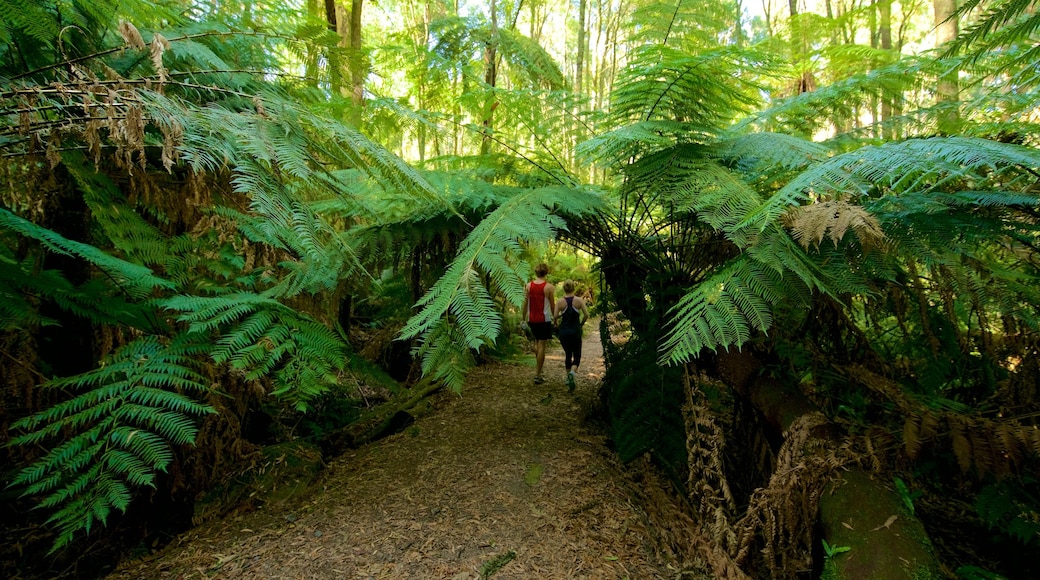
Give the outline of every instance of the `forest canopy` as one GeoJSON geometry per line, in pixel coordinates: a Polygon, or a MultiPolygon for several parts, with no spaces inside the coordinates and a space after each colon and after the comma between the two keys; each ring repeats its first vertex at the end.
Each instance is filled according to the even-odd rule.
{"type": "Polygon", "coordinates": [[[829,547],[846,540],[824,497],[834,481],[865,473],[867,495],[892,496],[922,532],[920,570],[959,578],[1027,577],[1037,569],[1023,555],[1040,547],[1038,197],[1040,193],[1040,6],[1032,0],[716,0],[439,3],[407,1],[0,0],[0,375],[5,519],[37,530],[39,550],[74,558],[78,543],[130,514],[144,496],[185,507],[270,440],[294,440],[297,426],[339,417],[331,432],[362,421],[360,402],[378,392],[390,409],[437,385],[460,389],[468,369],[509,346],[531,267],[551,248],[596,262],[581,282],[596,292],[609,370],[601,394],[612,440],[622,460],[649,454],[702,528],[718,575],[789,578],[809,568],[857,577],[829,547]]]}

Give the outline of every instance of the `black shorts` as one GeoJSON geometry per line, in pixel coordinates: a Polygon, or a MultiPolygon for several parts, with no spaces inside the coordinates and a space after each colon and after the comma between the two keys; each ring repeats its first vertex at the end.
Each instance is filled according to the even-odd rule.
{"type": "Polygon", "coordinates": [[[528,324],[535,340],[547,340],[551,339],[553,331],[553,326],[551,322],[533,323],[534,322],[528,324]]]}

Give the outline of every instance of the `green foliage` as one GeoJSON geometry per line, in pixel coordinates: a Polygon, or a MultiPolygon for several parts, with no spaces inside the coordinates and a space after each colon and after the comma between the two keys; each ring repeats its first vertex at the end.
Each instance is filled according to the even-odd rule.
{"type": "Polygon", "coordinates": [[[158,277],[148,268],[113,256],[92,245],[70,240],[51,230],[39,226],[0,207],[0,226],[6,230],[37,241],[44,247],[54,253],[81,258],[104,272],[114,283],[134,297],[138,298],[148,295],[154,289],[172,289],[172,284],[158,277]]]}
{"type": "Polygon", "coordinates": [[[851,551],[851,547],[847,546],[831,546],[824,538],[822,542],[825,558],[829,560],[830,559],[839,554],[851,551]]]}
{"type": "MultiPolygon", "coordinates": [[[[1007,228],[1034,231],[1015,208],[1037,204],[1035,195],[1016,192],[1028,188],[1031,167],[1040,166],[1040,156],[1035,149],[981,139],[937,138],[885,143],[827,157],[795,157],[803,168],[757,207],[755,194],[739,187],[725,188],[726,195],[701,194],[696,196],[685,193],[693,209],[745,252],[739,260],[718,270],[716,274],[686,295],[673,312],[674,328],[663,346],[666,357],[674,361],[687,360],[701,349],[740,345],[751,337],[750,329],[765,332],[771,324],[771,307],[813,290],[832,296],[870,292],[872,275],[887,281],[894,274],[885,260],[907,258],[945,269],[962,295],[972,290],[980,299],[998,301],[1006,312],[1018,312],[1026,322],[1036,319],[1030,309],[1023,309],[1020,297],[1033,294],[1022,282],[1032,277],[1019,270],[1007,269],[980,255],[994,232],[1007,228]],[[834,263],[822,249],[814,255],[793,244],[783,226],[793,207],[816,205],[831,198],[859,200],[867,214],[874,217],[888,239],[881,254],[856,253],[855,261],[874,264],[854,271],[834,263]],[[997,210],[1002,222],[991,222],[982,209],[997,210]],[[970,262],[955,256],[968,255],[970,262]],[[1003,291],[993,292],[998,283],[1003,291]]],[[[775,154],[765,153],[763,145],[775,140],[759,137],[754,141],[729,146],[719,160],[749,173],[747,181],[756,182],[754,171],[775,154]]],[[[832,221],[838,217],[833,211],[819,219],[832,221]]],[[[860,246],[869,247],[869,239],[861,236],[860,246]]]]}
{"type": "Polygon", "coordinates": [[[513,551],[508,551],[493,558],[482,564],[480,571],[482,579],[490,578],[502,568],[516,557],[516,553],[513,551]]]}
{"type": "MultiPolygon", "coordinates": [[[[1034,4],[1028,0],[998,0],[984,6],[980,17],[973,23],[948,46],[944,47],[946,56],[966,50],[969,58],[976,61],[992,54],[1006,53],[1010,57],[1002,59],[995,74],[1011,72],[1009,80],[1012,85],[1037,87],[1040,83],[1034,65],[1040,57],[1040,47],[1036,42],[1040,34],[1040,14],[1036,13],[1034,4]]],[[[967,0],[958,7],[957,16],[964,15],[980,7],[982,0],[967,0]]]]}
{"type": "Polygon", "coordinates": [[[305,86],[304,79],[278,76],[287,54],[310,55],[328,49],[328,33],[302,27],[307,38],[291,39],[285,31],[299,28],[289,10],[267,12],[243,33],[215,20],[199,22],[178,3],[63,2],[59,12],[8,1],[0,4],[0,37],[18,40],[0,49],[0,109],[7,112],[0,128],[6,186],[0,196],[0,330],[32,336],[43,326],[65,325],[111,338],[83,357],[95,366],[46,384],[68,392],[67,398],[16,423],[25,432],[11,442],[43,453],[11,483],[42,499],[60,533],[55,549],[104,524],[113,510],[124,511],[138,486],[154,486],[173,458],[170,447],[194,442],[196,416],[212,410],[188,396],[212,383],[199,373],[208,356],[207,375],[221,369],[269,387],[273,401],[302,412],[352,383],[349,346],[317,310],[321,299],[364,286],[370,278],[354,251],[358,243],[343,231],[344,215],[354,219],[377,197],[415,204],[448,205],[418,171],[350,126],[330,120],[328,94],[305,86]],[[325,212],[331,199],[341,213],[325,212]]]}
{"type": "Polygon", "coordinates": [[[204,334],[215,332],[220,334],[210,350],[210,355],[217,364],[229,364],[231,368],[244,373],[248,381],[270,376],[276,381],[273,395],[305,412],[310,401],[337,384],[348,360],[347,346],[336,332],[271,298],[251,293],[233,293],[215,297],[178,296],[162,301],[163,308],[180,312],[179,321],[189,323],[188,332],[204,334]]]}
{"type": "Polygon", "coordinates": [[[24,495],[47,494],[39,506],[57,510],[47,521],[57,526],[59,533],[53,547],[54,551],[71,542],[81,532],[89,533],[96,524],[104,525],[113,509],[125,512],[133,496],[133,488],[143,486],[155,487],[156,472],[164,472],[173,459],[170,445],[192,445],[197,432],[193,416],[214,412],[210,406],[194,401],[189,395],[208,391],[206,380],[194,370],[196,356],[204,347],[187,339],[171,342],[155,337],[144,337],[126,345],[110,357],[96,370],[73,377],[49,382],[43,388],[67,390],[70,398],[40,413],[17,421],[12,427],[27,433],[11,438],[10,445],[53,445],[43,457],[20,472],[9,485],[24,487],[24,495]]]}
{"type": "Polygon", "coordinates": [[[1040,544],[1040,522],[1038,518],[1040,499],[1037,494],[1038,489],[1037,482],[1029,477],[1023,477],[1021,481],[1005,480],[984,486],[975,501],[975,509],[984,522],[993,530],[1010,537],[1025,546],[1035,548],[1040,544]]]}
{"type": "Polygon", "coordinates": [[[956,577],[963,580],[1007,580],[1006,576],[975,566],[960,566],[955,571],[956,577]]]}
{"type": "Polygon", "coordinates": [[[610,421],[610,434],[616,450],[623,461],[630,461],[648,452],[676,482],[685,481],[687,452],[685,424],[681,409],[685,397],[680,369],[676,367],[664,367],[657,364],[653,343],[635,335],[617,352],[606,353],[608,366],[601,391],[610,421]]]}
{"type": "Polygon", "coordinates": [[[897,493],[907,510],[911,515],[915,514],[914,500],[919,497],[923,492],[917,491],[911,492],[906,483],[900,477],[896,477],[892,480],[897,493]]]}
{"type": "Polygon", "coordinates": [[[491,294],[491,289],[503,293],[509,303],[519,307],[523,299],[523,287],[527,277],[526,264],[517,260],[523,250],[522,243],[553,238],[558,229],[565,227],[561,213],[577,215],[594,211],[600,204],[600,198],[586,191],[561,187],[520,190],[485,217],[461,243],[458,252],[446,271],[416,305],[420,309],[401,331],[401,339],[418,338],[421,343],[416,352],[421,358],[424,375],[443,380],[452,388],[459,388],[465,371],[473,365],[468,350],[494,344],[502,331],[502,316],[491,294]]]}

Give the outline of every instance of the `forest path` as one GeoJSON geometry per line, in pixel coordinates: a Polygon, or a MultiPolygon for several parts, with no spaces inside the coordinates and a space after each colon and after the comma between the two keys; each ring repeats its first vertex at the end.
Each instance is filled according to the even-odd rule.
{"type": "Polygon", "coordinates": [[[330,462],[318,490],[295,505],[269,506],[188,530],[153,558],[124,563],[108,580],[139,578],[260,578],[269,579],[382,578],[451,579],[659,578],[676,576],[661,560],[627,472],[609,449],[601,427],[585,422],[595,404],[604,369],[599,333],[592,329],[586,336],[577,390],[569,394],[564,383],[563,353],[556,341],[551,342],[545,361],[546,384],[533,385],[533,357],[518,363],[496,362],[473,370],[460,394],[442,392],[434,398],[433,409],[400,433],[347,453],[330,462]]]}

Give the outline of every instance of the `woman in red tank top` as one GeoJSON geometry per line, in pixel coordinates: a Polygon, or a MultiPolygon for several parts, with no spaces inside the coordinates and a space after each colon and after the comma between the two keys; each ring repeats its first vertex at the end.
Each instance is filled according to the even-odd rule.
{"type": "Polygon", "coordinates": [[[534,381],[536,385],[545,382],[542,373],[544,362],[546,344],[552,335],[552,321],[555,315],[555,287],[545,279],[550,269],[544,262],[535,267],[536,279],[527,285],[521,311],[524,316],[524,321],[528,323],[535,340],[536,375],[534,381]]]}

